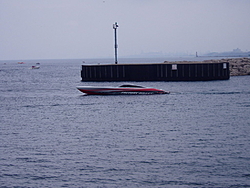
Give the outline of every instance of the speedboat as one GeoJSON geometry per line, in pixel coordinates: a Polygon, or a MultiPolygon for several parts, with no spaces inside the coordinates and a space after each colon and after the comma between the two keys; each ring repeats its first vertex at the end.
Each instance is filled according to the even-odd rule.
{"type": "Polygon", "coordinates": [[[145,94],[143,95],[150,94],[169,94],[170,92],[159,89],[147,87],[140,86],[134,85],[128,84],[130,85],[122,85],[118,87],[109,87],[91,86],[77,86],[77,89],[82,92],[88,95],[120,95],[145,94]]]}

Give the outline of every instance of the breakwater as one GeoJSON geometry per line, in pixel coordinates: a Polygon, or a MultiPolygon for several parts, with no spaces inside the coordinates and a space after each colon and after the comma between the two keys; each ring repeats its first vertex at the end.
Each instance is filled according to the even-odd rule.
{"type": "Polygon", "coordinates": [[[140,64],[117,64],[95,65],[82,65],[82,69],[81,73],[82,81],[197,81],[220,80],[226,80],[230,78],[229,69],[229,63],[225,61],[226,62],[215,62],[211,61],[195,62],[185,61],[177,62],[179,61],[171,62],[166,61],[162,63],[140,64]]]}
{"type": "Polygon", "coordinates": [[[201,63],[199,64],[206,63],[228,63],[229,65],[230,76],[239,76],[250,75],[250,58],[244,57],[242,58],[231,58],[211,60],[197,61],[178,61],[172,62],[166,61],[163,63],[167,63],[171,64],[175,63],[180,64],[188,64],[201,63]]]}
{"type": "Polygon", "coordinates": [[[239,76],[250,75],[250,58],[235,58],[233,59],[227,59],[225,60],[229,63],[230,75],[231,76],[239,76]]]}

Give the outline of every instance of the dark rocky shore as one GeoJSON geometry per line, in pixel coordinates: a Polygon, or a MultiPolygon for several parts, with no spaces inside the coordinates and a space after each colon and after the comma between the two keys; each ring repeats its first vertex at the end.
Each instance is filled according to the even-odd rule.
{"type": "Polygon", "coordinates": [[[180,61],[172,62],[166,61],[163,63],[174,64],[183,64],[200,63],[229,63],[230,76],[237,76],[250,75],[250,58],[245,58],[246,57],[242,58],[231,58],[223,59],[213,60],[195,61],[180,61]]]}

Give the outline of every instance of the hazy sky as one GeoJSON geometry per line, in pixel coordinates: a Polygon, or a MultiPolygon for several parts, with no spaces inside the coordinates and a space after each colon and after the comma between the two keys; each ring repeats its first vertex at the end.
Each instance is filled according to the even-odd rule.
{"type": "Polygon", "coordinates": [[[42,59],[89,58],[114,57],[114,32],[112,26],[114,22],[118,22],[118,56],[124,56],[151,52],[174,53],[197,53],[230,51],[238,47],[243,51],[250,50],[250,0],[0,0],[0,60],[29,59],[42,59]]]}

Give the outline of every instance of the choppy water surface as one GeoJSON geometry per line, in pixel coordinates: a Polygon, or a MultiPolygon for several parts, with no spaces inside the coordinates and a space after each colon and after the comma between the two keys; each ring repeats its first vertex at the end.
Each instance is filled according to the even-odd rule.
{"type": "Polygon", "coordinates": [[[105,85],[116,86],[124,83],[109,82],[99,83],[90,82],[84,83],[80,81],[80,63],[75,60],[55,61],[55,60],[41,62],[41,68],[36,70],[29,69],[35,62],[29,62],[23,65],[12,62],[0,65],[0,186],[5,187],[250,187],[250,76],[234,77],[226,81],[192,82],[133,82],[136,84],[164,89],[171,92],[169,95],[137,95],[115,96],[85,96],[74,88],[79,85],[105,85]]]}

